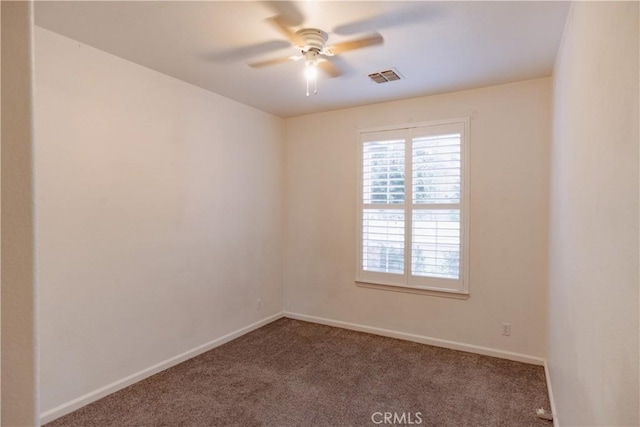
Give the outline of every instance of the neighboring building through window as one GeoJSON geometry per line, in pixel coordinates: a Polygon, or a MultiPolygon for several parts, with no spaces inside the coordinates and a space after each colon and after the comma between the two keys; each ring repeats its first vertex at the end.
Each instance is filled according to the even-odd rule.
{"type": "Polygon", "coordinates": [[[468,221],[467,201],[468,179],[467,166],[468,120],[464,119],[360,132],[359,237],[358,257],[359,263],[357,281],[372,284],[387,285],[464,294],[468,293],[467,273],[468,221]]]}

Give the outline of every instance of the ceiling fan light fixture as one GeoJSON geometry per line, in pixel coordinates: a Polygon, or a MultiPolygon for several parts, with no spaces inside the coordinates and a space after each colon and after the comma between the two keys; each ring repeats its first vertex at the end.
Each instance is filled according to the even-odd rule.
{"type": "Polygon", "coordinates": [[[318,58],[318,53],[315,49],[311,49],[305,53],[305,67],[304,74],[306,78],[306,96],[310,95],[309,88],[312,83],[313,84],[314,94],[317,94],[318,58]]]}
{"type": "Polygon", "coordinates": [[[316,63],[307,63],[305,67],[305,76],[308,81],[317,79],[318,72],[316,63]]]}
{"type": "Polygon", "coordinates": [[[309,88],[312,83],[313,85],[313,91],[314,95],[317,94],[317,78],[318,72],[317,67],[317,63],[307,63],[305,66],[306,88],[306,96],[310,96],[309,88]]]}

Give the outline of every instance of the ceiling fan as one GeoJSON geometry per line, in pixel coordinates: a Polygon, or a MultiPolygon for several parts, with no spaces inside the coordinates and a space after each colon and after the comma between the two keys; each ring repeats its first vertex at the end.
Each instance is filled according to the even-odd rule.
{"type": "Polygon", "coordinates": [[[286,15],[282,14],[267,19],[292,45],[300,50],[300,55],[289,56],[270,59],[249,63],[248,65],[254,68],[260,68],[277,64],[305,59],[305,74],[307,82],[307,91],[305,95],[309,96],[309,85],[313,83],[315,93],[317,93],[317,80],[318,68],[331,77],[338,77],[343,73],[335,64],[330,61],[331,57],[345,52],[384,43],[384,39],[379,33],[375,32],[365,37],[338,43],[331,45],[327,45],[328,35],[325,31],[315,28],[305,28],[295,31],[286,23],[286,15]]]}

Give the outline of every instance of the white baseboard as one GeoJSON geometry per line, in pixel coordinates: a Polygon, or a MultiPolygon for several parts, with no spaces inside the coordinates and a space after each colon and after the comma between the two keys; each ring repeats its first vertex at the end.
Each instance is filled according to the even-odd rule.
{"type": "Polygon", "coordinates": [[[545,374],[550,405],[550,409],[553,416],[553,427],[560,427],[558,416],[554,399],[551,381],[550,373],[546,359],[544,365],[545,374]]]}
{"type": "Polygon", "coordinates": [[[280,312],[247,326],[206,343],[156,364],[84,395],[44,412],[40,416],[40,423],[45,424],[110,394],[153,375],[221,345],[283,317],[284,313],[280,312]]]}
{"type": "Polygon", "coordinates": [[[357,331],[415,342],[445,348],[479,354],[536,365],[544,366],[545,360],[539,357],[485,347],[453,341],[446,340],[408,333],[401,332],[353,323],[334,320],[284,311],[284,317],[357,331]]]}

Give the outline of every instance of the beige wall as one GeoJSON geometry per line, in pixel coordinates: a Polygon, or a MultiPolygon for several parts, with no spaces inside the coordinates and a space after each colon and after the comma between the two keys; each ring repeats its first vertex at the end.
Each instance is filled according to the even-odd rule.
{"type": "Polygon", "coordinates": [[[33,18],[31,2],[3,2],[1,3],[2,101],[1,192],[2,196],[1,243],[2,248],[1,279],[2,370],[1,375],[2,413],[1,424],[5,426],[21,426],[36,425],[38,420],[36,301],[34,246],[33,162],[32,97],[32,34],[33,18]]]}
{"type": "Polygon", "coordinates": [[[282,303],[281,227],[282,191],[282,120],[37,27],[35,35],[36,69],[36,120],[37,216],[40,310],[42,411],[46,411],[281,311],[282,303]],[[256,299],[262,298],[263,306],[259,311],[256,299]]]}
{"type": "Polygon", "coordinates": [[[639,85],[638,2],[576,3],[570,13],[554,71],[554,113],[553,122],[550,260],[550,314],[548,359],[559,421],[563,425],[639,425],[638,367],[639,363],[638,274],[638,225],[639,85]]]}
{"type": "Polygon", "coordinates": [[[295,313],[408,333],[540,357],[545,356],[548,197],[551,91],[550,78],[511,84],[286,119],[285,238],[285,310],[295,313]],[[357,129],[460,117],[470,117],[470,299],[462,300],[362,288],[354,284],[356,264],[356,207],[357,129]],[[501,322],[512,323],[512,336],[501,335],[501,322]]]}

